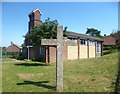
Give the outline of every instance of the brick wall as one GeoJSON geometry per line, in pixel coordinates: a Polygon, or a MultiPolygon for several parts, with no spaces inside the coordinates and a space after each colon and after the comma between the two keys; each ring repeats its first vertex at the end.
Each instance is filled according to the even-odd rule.
{"type": "Polygon", "coordinates": [[[37,9],[36,11],[31,13],[29,16],[30,21],[29,22],[29,30],[33,29],[31,28],[35,26],[40,26],[42,24],[41,19],[41,15],[39,11],[37,9]]]}
{"type": "Polygon", "coordinates": [[[50,62],[55,62],[56,60],[56,47],[49,47],[49,56],[50,62]]]}
{"type": "MultiPolygon", "coordinates": [[[[56,62],[56,46],[51,46],[53,47],[46,47],[46,62],[56,62]]],[[[66,60],[67,58],[67,46],[64,46],[63,49],[63,60],[66,60]]]]}

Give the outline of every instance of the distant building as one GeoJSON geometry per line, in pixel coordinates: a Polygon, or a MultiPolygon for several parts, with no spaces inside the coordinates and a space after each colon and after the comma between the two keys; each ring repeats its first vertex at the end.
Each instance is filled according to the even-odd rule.
{"type": "Polygon", "coordinates": [[[106,46],[115,46],[116,44],[116,39],[114,37],[110,36],[104,36],[103,41],[103,45],[106,46]]]}
{"type": "Polygon", "coordinates": [[[16,52],[21,52],[21,47],[17,45],[12,42],[11,41],[11,45],[6,48],[6,52],[13,52],[18,53],[16,52]]]}

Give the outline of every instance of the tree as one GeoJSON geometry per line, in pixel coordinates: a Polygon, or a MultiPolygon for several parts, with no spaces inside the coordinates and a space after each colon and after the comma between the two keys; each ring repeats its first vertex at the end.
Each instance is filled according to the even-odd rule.
{"type": "Polygon", "coordinates": [[[102,38],[101,34],[100,36],[101,31],[98,30],[93,28],[87,28],[86,34],[87,34],[94,37],[102,38]]]}
{"type": "MultiPolygon", "coordinates": [[[[25,36],[29,41],[29,42],[33,44],[31,45],[40,45],[41,41],[41,39],[45,38],[46,39],[56,39],[57,33],[57,29],[58,21],[56,20],[50,20],[50,18],[49,18],[44,21],[46,22],[43,22],[41,26],[37,26],[33,27],[31,31],[29,31],[27,36],[25,36]]],[[[65,27],[63,31],[64,36],[66,33],[66,31],[67,27],[65,27]]]]}
{"type": "Polygon", "coordinates": [[[120,31],[115,31],[117,32],[113,32],[109,35],[115,38],[118,45],[119,44],[120,46],[120,31]]]}

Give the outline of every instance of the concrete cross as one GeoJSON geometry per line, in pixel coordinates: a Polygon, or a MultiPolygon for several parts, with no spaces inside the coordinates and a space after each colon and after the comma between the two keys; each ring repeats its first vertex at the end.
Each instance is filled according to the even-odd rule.
{"type": "Polygon", "coordinates": [[[57,28],[57,39],[42,39],[41,41],[41,45],[48,45],[46,46],[51,45],[57,45],[57,53],[56,68],[56,88],[58,92],[64,91],[63,90],[63,55],[62,57],[63,53],[63,46],[72,45],[70,46],[77,44],[77,41],[73,40],[63,40],[63,26],[58,25],[57,28]]]}

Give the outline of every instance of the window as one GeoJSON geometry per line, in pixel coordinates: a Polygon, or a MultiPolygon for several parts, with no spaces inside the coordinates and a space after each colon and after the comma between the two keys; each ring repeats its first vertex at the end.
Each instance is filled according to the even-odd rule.
{"type": "Polygon", "coordinates": [[[89,45],[91,46],[95,46],[95,41],[89,41],[89,45]]]}
{"type": "Polygon", "coordinates": [[[67,39],[74,40],[78,40],[75,38],[69,38],[67,39]]]}
{"type": "Polygon", "coordinates": [[[45,48],[44,47],[40,47],[40,54],[43,56],[45,52],[45,48]]]}
{"type": "Polygon", "coordinates": [[[83,39],[80,39],[80,44],[83,45],[87,45],[87,41],[83,39]]]}
{"type": "Polygon", "coordinates": [[[97,42],[96,52],[99,53],[101,53],[101,43],[99,42],[97,42]]]}

